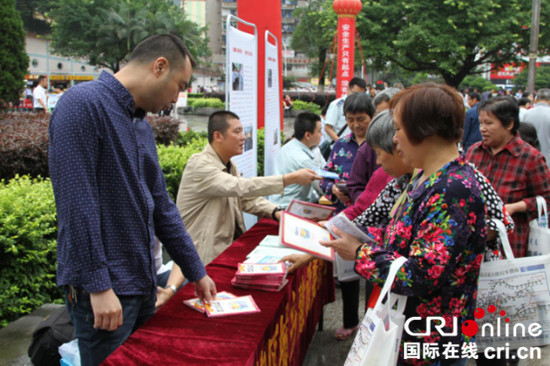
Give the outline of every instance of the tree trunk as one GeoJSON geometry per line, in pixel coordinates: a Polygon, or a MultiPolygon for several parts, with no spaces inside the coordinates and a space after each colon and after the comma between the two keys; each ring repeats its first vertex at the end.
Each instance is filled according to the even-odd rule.
{"type": "Polygon", "coordinates": [[[324,93],[325,81],[325,76],[326,70],[323,66],[325,65],[326,57],[326,53],[327,49],[325,48],[321,48],[319,49],[318,58],[318,69],[320,70],[318,88],[318,92],[320,93],[324,93]]]}

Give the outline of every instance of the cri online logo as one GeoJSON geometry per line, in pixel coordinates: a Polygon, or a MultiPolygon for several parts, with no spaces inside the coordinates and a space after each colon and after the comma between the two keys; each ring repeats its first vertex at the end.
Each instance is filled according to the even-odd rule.
{"type": "MultiPolygon", "coordinates": [[[[512,327],[510,325],[510,319],[506,316],[506,312],[502,310],[497,314],[501,317],[497,317],[495,322],[489,322],[482,325],[481,328],[477,321],[473,320],[468,320],[463,323],[461,327],[463,334],[469,337],[473,337],[480,332],[480,336],[498,337],[502,336],[509,337],[526,337],[528,335],[532,337],[539,337],[542,333],[542,328],[540,324],[536,323],[529,324],[526,329],[525,324],[517,323],[512,327]],[[502,326],[502,317],[504,320],[504,326],[502,326]]],[[[414,336],[427,336],[431,334],[432,325],[442,336],[457,336],[457,318],[453,316],[453,324],[446,324],[446,320],[442,317],[436,316],[429,316],[425,319],[426,323],[426,330],[423,332],[416,332],[410,329],[410,322],[421,320],[421,317],[411,317],[407,319],[404,325],[407,334],[414,336]],[[450,332],[444,330],[445,327],[450,328],[450,332]]],[[[477,320],[484,318],[486,314],[484,309],[480,308],[476,308],[474,312],[474,316],[477,320]]],[[[489,305],[486,311],[490,314],[494,314],[497,310],[495,305],[489,305]]]]}

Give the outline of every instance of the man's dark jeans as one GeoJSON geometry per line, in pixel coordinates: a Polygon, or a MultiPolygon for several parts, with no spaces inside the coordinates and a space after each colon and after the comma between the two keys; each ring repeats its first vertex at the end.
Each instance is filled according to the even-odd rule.
{"type": "Polygon", "coordinates": [[[90,301],[90,295],[82,290],[75,288],[76,299],[74,299],[68,286],[64,286],[63,290],[65,294],[65,301],[75,329],[75,336],[78,340],[82,366],[95,366],[100,364],[138,328],[150,317],[154,314],[155,308],[156,296],[154,292],[149,296],[118,296],[122,306],[123,312],[123,325],[114,331],[106,331],[93,328],[94,321],[94,317],[90,301]]]}

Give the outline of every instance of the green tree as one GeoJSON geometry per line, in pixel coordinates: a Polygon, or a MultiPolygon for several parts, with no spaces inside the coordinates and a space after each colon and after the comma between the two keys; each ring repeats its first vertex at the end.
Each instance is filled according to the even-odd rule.
{"type": "Polygon", "coordinates": [[[47,16],[47,12],[51,10],[52,4],[56,2],[56,0],[16,0],[16,9],[20,12],[23,22],[25,30],[42,35],[50,33],[50,25],[47,16]]]}
{"type": "Polygon", "coordinates": [[[469,87],[477,89],[480,92],[484,91],[488,91],[493,88],[495,88],[495,85],[488,80],[483,77],[479,76],[472,76],[472,75],[464,78],[460,86],[466,88],[464,87],[469,87]]]}
{"type": "MultiPolygon", "coordinates": [[[[528,48],[529,30],[531,15],[531,0],[443,0],[439,1],[423,0],[363,0],[363,10],[358,19],[358,28],[366,53],[376,61],[377,65],[382,66],[389,61],[409,71],[422,71],[442,76],[447,84],[457,87],[467,75],[481,72],[481,65],[493,64],[497,66],[507,63],[517,61],[523,51],[528,48]]],[[[547,31],[544,25],[543,34],[547,31]]]]}
{"type": "Polygon", "coordinates": [[[198,27],[195,23],[185,19],[183,11],[178,7],[164,0],[60,0],[51,14],[53,21],[52,47],[54,51],[62,55],[88,59],[90,64],[108,68],[116,72],[127,58],[132,50],[142,39],[151,34],[174,33],[184,39],[192,54],[198,58],[209,56],[207,45],[206,29],[198,27]]]}
{"type": "Polygon", "coordinates": [[[294,50],[304,53],[309,57],[318,61],[312,67],[312,74],[319,77],[319,89],[324,88],[325,74],[330,70],[330,63],[323,69],[330,46],[331,47],[337,27],[337,16],[332,7],[333,0],[311,0],[306,7],[297,8],[292,15],[298,19],[298,23],[294,30],[291,42],[291,46],[294,50]]]}
{"type": "Polygon", "coordinates": [[[19,13],[15,7],[15,0],[5,0],[0,3],[0,21],[3,30],[0,34],[0,109],[5,109],[5,102],[16,101],[19,99],[19,94],[24,87],[24,77],[28,67],[29,60],[25,50],[25,35],[23,29],[23,24],[19,13]]]}
{"type": "MultiPolygon", "coordinates": [[[[535,89],[550,88],[550,66],[544,65],[540,65],[542,66],[537,67],[535,77],[535,89]]],[[[527,88],[528,78],[528,68],[526,67],[523,71],[514,78],[514,82],[517,88],[527,88]]]]}

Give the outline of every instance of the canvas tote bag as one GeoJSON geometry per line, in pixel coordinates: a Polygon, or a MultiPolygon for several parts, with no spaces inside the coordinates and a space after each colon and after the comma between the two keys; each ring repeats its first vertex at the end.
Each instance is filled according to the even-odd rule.
{"type": "Polygon", "coordinates": [[[403,313],[405,309],[407,297],[402,295],[393,294],[390,290],[398,271],[407,260],[405,257],[400,257],[393,262],[375,307],[367,310],[346,360],[345,366],[370,366],[393,365],[397,362],[405,317],[403,313]]]}
{"type": "Polygon", "coordinates": [[[506,233],[505,226],[501,221],[493,220],[496,224],[502,244],[502,248],[506,258],[482,263],[480,270],[476,303],[476,308],[481,308],[485,315],[480,319],[476,319],[479,329],[475,339],[478,349],[482,350],[488,347],[506,347],[513,349],[550,344],[550,254],[541,255],[532,257],[514,258],[506,233]],[[541,329],[540,335],[533,335],[528,328],[536,323],[540,325],[541,329]]]}
{"type": "Polygon", "coordinates": [[[536,256],[546,254],[550,254],[550,230],[548,227],[548,217],[546,201],[542,196],[536,196],[537,202],[538,219],[532,220],[529,225],[530,229],[528,245],[527,256],[536,256]]]}

